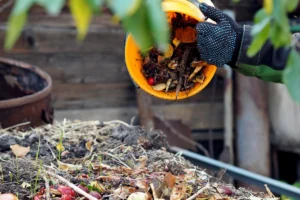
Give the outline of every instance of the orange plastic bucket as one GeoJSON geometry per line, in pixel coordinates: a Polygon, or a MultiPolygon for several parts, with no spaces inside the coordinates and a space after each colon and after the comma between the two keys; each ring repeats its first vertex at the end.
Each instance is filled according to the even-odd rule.
{"type": "MultiPolygon", "coordinates": [[[[156,97],[167,100],[176,100],[176,93],[172,92],[156,91],[148,84],[146,79],[141,71],[142,67],[142,58],[139,52],[139,49],[133,38],[130,33],[126,39],[125,48],[125,57],[126,65],[130,75],[135,83],[142,89],[146,92],[156,97]]],[[[200,22],[204,20],[204,16],[201,12],[199,8],[197,8],[194,4],[189,2],[186,0],[164,0],[162,3],[163,10],[167,13],[172,13],[176,12],[188,15],[193,18],[200,22]]],[[[204,83],[198,83],[191,89],[187,91],[183,91],[179,92],[177,99],[184,99],[192,96],[198,93],[204,89],[209,83],[212,79],[216,71],[217,67],[213,65],[209,65],[204,68],[203,72],[206,78],[205,77],[204,83]]],[[[204,2],[212,6],[213,6],[210,0],[199,0],[199,2],[204,2]]]]}

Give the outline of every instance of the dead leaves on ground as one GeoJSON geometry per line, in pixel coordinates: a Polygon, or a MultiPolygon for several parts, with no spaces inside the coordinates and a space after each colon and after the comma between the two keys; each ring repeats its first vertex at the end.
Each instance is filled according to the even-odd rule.
{"type": "Polygon", "coordinates": [[[10,145],[10,147],[14,155],[19,158],[21,157],[25,157],[30,150],[30,149],[29,145],[28,147],[24,147],[17,144],[13,145],[10,145]]]}

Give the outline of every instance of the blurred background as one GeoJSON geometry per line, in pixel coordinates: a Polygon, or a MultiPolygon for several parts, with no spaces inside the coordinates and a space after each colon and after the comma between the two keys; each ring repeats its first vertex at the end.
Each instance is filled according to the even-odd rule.
{"type": "MultiPolygon", "coordinates": [[[[0,56],[25,62],[37,66],[49,74],[53,80],[52,103],[54,110],[54,119],[59,121],[65,118],[72,120],[98,120],[103,121],[120,120],[137,125],[141,125],[148,129],[161,129],[167,134],[170,144],[191,150],[239,167],[292,184],[300,180],[300,107],[296,105],[290,97],[284,85],[266,83],[254,78],[249,78],[235,73],[229,68],[220,68],[211,83],[202,92],[191,98],[175,102],[161,100],[151,97],[135,87],[128,74],[124,61],[124,45],[125,33],[119,25],[114,23],[107,12],[93,18],[88,35],[83,43],[76,43],[76,28],[68,9],[63,9],[59,17],[50,17],[42,8],[35,6],[30,10],[28,22],[19,40],[10,53],[4,52],[3,48],[6,25],[13,1],[7,0],[0,0],[0,56]]],[[[261,8],[262,0],[240,0],[236,5],[230,0],[213,0],[215,6],[231,15],[241,24],[250,24],[256,11],[261,8]]]]}

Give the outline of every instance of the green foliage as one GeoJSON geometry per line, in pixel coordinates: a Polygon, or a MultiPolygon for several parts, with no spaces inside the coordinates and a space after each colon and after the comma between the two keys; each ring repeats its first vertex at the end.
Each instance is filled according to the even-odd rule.
{"type": "MultiPolygon", "coordinates": [[[[279,199],[284,200],[296,200],[296,199],[289,197],[285,195],[281,195],[281,198],[279,199]]],[[[295,187],[300,188],[300,182],[296,182],[292,185],[295,187]]]]}
{"type": "MultiPolygon", "coordinates": [[[[68,2],[69,7],[76,25],[78,33],[77,40],[83,40],[86,36],[93,14],[99,14],[102,6],[107,5],[113,11],[114,19],[118,19],[126,31],[132,34],[133,37],[144,54],[150,47],[154,45],[165,51],[169,42],[169,33],[166,16],[161,7],[161,0],[67,0],[16,0],[8,21],[8,28],[6,34],[5,42],[4,46],[5,50],[11,50],[19,37],[27,21],[27,14],[30,8],[35,4],[42,6],[46,10],[49,15],[57,15],[61,12],[61,8],[68,2]]],[[[290,28],[287,13],[292,12],[296,7],[299,0],[264,0],[264,7],[256,13],[254,21],[255,24],[252,31],[253,41],[247,52],[249,56],[255,56],[268,39],[273,44],[275,48],[286,47],[290,46],[291,42],[291,30],[296,31],[300,31],[300,26],[290,28]]],[[[300,102],[300,92],[296,92],[296,88],[299,84],[300,74],[299,75],[300,68],[297,64],[300,60],[300,55],[294,51],[292,51],[285,70],[283,74],[283,79],[291,95],[296,101],[300,102]]],[[[232,0],[237,3],[240,0],[232,0]]]]}
{"type": "MultiPolygon", "coordinates": [[[[289,26],[289,20],[287,14],[295,9],[298,4],[298,0],[264,0],[264,8],[257,12],[255,16],[254,22],[255,24],[253,28],[251,33],[254,38],[247,52],[248,56],[252,57],[257,54],[264,44],[269,40],[273,45],[276,49],[290,47],[291,45],[292,35],[290,31],[294,29],[289,26]]],[[[300,95],[299,88],[297,91],[297,87],[300,83],[300,66],[296,64],[300,62],[300,55],[294,50],[292,50],[289,56],[286,68],[283,73],[283,80],[287,87],[290,94],[295,101],[300,102],[300,95]]]]}

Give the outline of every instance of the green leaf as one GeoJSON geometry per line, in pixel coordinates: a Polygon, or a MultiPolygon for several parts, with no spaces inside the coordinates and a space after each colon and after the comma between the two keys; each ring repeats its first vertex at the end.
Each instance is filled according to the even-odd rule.
{"type": "Polygon", "coordinates": [[[35,1],[36,0],[17,0],[14,5],[11,15],[17,15],[28,11],[31,6],[32,6],[35,1]]]}
{"type": "Polygon", "coordinates": [[[113,10],[114,14],[121,18],[123,18],[127,16],[130,16],[137,12],[141,5],[144,0],[109,0],[108,3],[109,7],[113,10]]]}
{"type": "Polygon", "coordinates": [[[253,35],[255,35],[259,33],[270,23],[271,19],[271,17],[267,16],[267,17],[263,19],[260,23],[255,24],[255,26],[253,26],[251,33],[253,35]]]}
{"type": "Polygon", "coordinates": [[[152,46],[154,42],[153,43],[152,37],[150,33],[150,28],[148,19],[147,14],[147,10],[145,1],[142,1],[141,5],[139,9],[137,9],[137,12],[132,15],[126,17],[122,19],[122,24],[125,29],[132,34],[133,37],[135,41],[139,47],[142,53],[145,53],[152,46]]]}
{"type": "Polygon", "coordinates": [[[70,0],[70,8],[73,18],[74,18],[78,33],[77,38],[79,40],[83,40],[85,37],[87,33],[89,26],[90,21],[92,17],[92,10],[86,0],[70,0]]]}
{"type": "Polygon", "coordinates": [[[299,66],[300,60],[300,55],[293,49],[290,53],[288,59],[287,65],[286,68],[283,73],[283,80],[286,85],[291,96],[294,100],[300,103],[300,92],[299,88],[300,82],[300,64],[299,66]]]}
{"type": "Polygon", "coordinates": [[[247,52],[247,54],[249,57],[253,57],[262,47],[269,37],[270,31],[270,24],[267,24],[260,33],[255,36],[247,52]]]}
{"type": "Polygon", "coordinates": [[[87,0],[87,1],[92,9],[94,13],[100,13],[100,9],[103,4],[104,4],[104,0],[87,0]]]}
{"type": "Polygon", "coordinates": [[[8,29],[6,33],[6,35],[4,47],[6,51],[12,50],[11,49],[17,40],[20,36],[22,30],[27,20],[27,13],[25,10],[24,12],[17,14],[11,15],[9,19],[8,25],[8,29]]]}
{"type": "Polygon", "coordinates": [[[37,3],[44,7],[50,16],[51,15],[55,15],[55,16],[59,14],[65,2],[65,0],[50,0],[52,1],[46,0],[36,0],[36,4],[37,3]]]}
{"type": "Polygon", "coordinates": [[[286,1],[286,10],[289,12],[291,12],[295,10],[299,2],[299,0],[290,0],[286,1]]]}
{"type": "Polygon", "coordinates": [[[168,49],[169,37],[169,26],[167,20],[166,14],[165,13],[162,9],[161,2],[161,0],[147,0],[147,7],[148,15],[150,26],[151,31],[149,32],[151,33],[156,45],[163,51],[165,51],[168,49]]]}
{"type": "Polygon", "coordinates": [[[258,10],[254,17],[254,23],[256,24],[262,21],[263,20],[268,16],[264,9],[260,9],[259,12],[258,10]]]}

